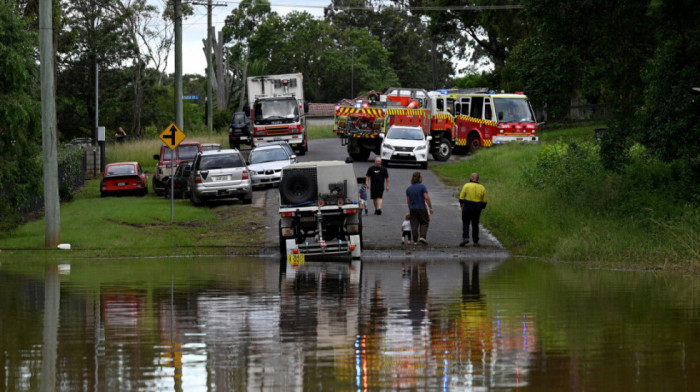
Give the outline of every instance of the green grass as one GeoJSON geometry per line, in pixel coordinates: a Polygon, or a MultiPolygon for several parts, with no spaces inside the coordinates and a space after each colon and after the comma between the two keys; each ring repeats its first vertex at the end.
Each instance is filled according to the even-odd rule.
{"type": "Polygon", "coordinates": [[[308,138],[310,140],[320,139],[327,138],[337,138],[337,135],[333,131],[333,125],[310,125],[312,126],[307,126],[308,138]]]}
{"type": "Polygon", "coordinates": [[[74,202],[61,204],[61,242],[71,244],[71,252],[44,249],[45,228],[43,219],[29,222],[12,231],[0,234],[0,257],[24,257],[58,255],[65,257],[118,257],[122,256],[199,255],[257,254],[257,249],[264,236],[263,214],[260,208],[235,202],[223,202],[207,207],[194,207],[189,200],[174,200],[174,218],[171,223],[170,201],[150,193],[144,197],[99,197],[99,180],[91,180],[77,193],[74,202]]]}
{"type": "MultiPolygon", "coordinates": [[[[528,185],[524,179],[524,173],[534,166],[537,152],[543,145],[519,145],[511,144],[482,150],[473,155],[471,159],[449,164],[431,167],[443,182],[457,188],[467,181],[471,172],[479,172],[482,181],[488,192],[488,206],[482,215],[482,222],[515,255],[529,256],[584,263],[591,266],[652,269],[667,269],[697,272],[700,268],[700,215],[696,206],[688,206],[682,215],[642,221],[637,217],[590,210],[587,206],[569,204],[555,191],[548,188],[536,189],[528,185]]],[[[545,144],[557,141],[592,141],[598,124],[587,124],[568,129],[546,132],[541,135],[541,142],[545,144]]]]}

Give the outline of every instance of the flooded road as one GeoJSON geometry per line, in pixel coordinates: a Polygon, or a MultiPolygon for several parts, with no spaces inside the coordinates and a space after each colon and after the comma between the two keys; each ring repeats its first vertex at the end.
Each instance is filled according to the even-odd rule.
{"type": "Polygon", "coordinates": [[[592,271],[567,265],[518,260],[410,260],[335,262],[308,262],[299,268],[279,263],[276,258],[175,258],[126,260],[85,260],[62,264],[21,261],[0,263],[0,391],[366,391],[400,390],[485,391],[700,391],[700,287],[698,278],[678,275],[614,271],[592,271]]]}

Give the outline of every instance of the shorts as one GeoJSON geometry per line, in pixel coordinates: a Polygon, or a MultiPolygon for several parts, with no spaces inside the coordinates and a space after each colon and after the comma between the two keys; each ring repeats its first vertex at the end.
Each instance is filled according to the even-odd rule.
{"type": "Polygon", "coordinates": [[[370,191],[371,196],[371,200],[372,199],[382,198],[383,197],[384,189],[385,188],[374,189],[373,187],[370,191]]]}
{"type": "Polygon", "coordinates": [[[411,231],[402,231],[402,237],[404,237],[409,241],[411,241],[411,231]]]}

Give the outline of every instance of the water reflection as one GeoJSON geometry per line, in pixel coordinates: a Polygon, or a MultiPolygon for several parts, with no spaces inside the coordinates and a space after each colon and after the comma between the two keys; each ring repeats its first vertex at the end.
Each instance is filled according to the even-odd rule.
{"type": "Polygon", "coordinates": [[[660,277],[641,274],[584,270],[535,262],[461,261],[310,262],[302,266],[279,264],[275,259],[203,259],[98,261],[93,260],[64,265],[25,262],[0,264],[0,360],[5,365],[0,373],[0,390],[76,390],[105,391],[121,390],[228,391],[247,390],[292,391],[337,390],[341,391],[390,390],[593,390],[615,385],[615,390],[695,390],[699,383],[692,376],[700,368],[698,336],[697,279],[660,277]],[[648,286],[661,291],[654,297],[647,296],[648,286]]]}

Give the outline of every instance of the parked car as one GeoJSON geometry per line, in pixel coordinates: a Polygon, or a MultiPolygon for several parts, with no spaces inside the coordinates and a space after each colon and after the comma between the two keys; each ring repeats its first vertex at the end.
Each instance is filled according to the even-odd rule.
{"type": "Polygon", "coordinates": [[[112,195],[126,195],[133,194],[143,196],[148,192],[146,172],[142,170],[138,162],[120,162],[106,165],[100,185],[100,193],[101,197],[112,195]]]}
{"type": "Polygon", "coordinates": [[[407,126],[391,126],[385,135],[379,134],[383,139],[381,144],[380,155],[382,160],[382,164],[387,165],[390,163],[417,163],[425,170],[428,166],[428,158],[431,136],[426,136],[421,127],[407,126]]]}
{"type": "Polygon", "coordinates": [[[230,148],[240,149],[241,142],[250,145],[251,138],[250,127],[250,119],[245,112],[236,112],[233,116],[229,129],[229,142],[230,148]]]}
{"type": "Polygon", "coordinates": [[[252,204],[252,185],[245,159],[238,149],[226,149],[214,151],[206,151],[198,153],[193,163],[187,184],[187,191],[193,204],[200,205],[207,200],[233,198],[237,198],[245,204],[252,204]]]}
{"type": "Polygon", "coordinates": [[[190,175],[191,171],[192,163],[190,162],[178,166],[173,176],[168,178],[165,182],[165,197],[170,198],[171,188],[170,180],[174,181],[172,187],[174,198],[188,198],[187,185],[188,179],[190,175]]]}
{"type": "Polygon", "coordinates": [[[256,147],[251,151],[248,160],[248,166],[250,173],[253,187],[259,187],[269,185],[276,185],[280,183],[282,168],[296,162],[296,155],[290,155],[287,149],[283,145],[277,144],[265,144],[256,147]]]}
{"type": "Polygon", "coordinates": [[[276,140],[268,142],[264,145],[279,145],[283,147],[294,160],[295,164],[297,161],[297,156],[294,151],[293,147],[285,140],[276,140]]]}
{"type": "Polygon", "coordinates": [[[160,154],[156,154],[152,157],[159,162],[156,164],[152,182],[152,186],[153,190],[157,195],[161,195],[165,193],[165,185],[169,177],[176,169],[179,165],[192,162],[198,152],[202,151],[202,145],[196,141],[190,142],[181,142],[174,151],[164,144],[161,145],[160,154]],[[172,163],[173,168],[170,167],[172,163]]]}

